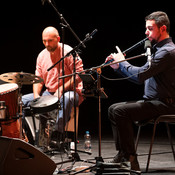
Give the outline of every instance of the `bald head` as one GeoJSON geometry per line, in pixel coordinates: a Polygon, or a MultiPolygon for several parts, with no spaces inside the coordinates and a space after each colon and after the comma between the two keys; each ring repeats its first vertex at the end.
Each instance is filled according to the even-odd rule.
{"type": "Polygon", "coordinates": [[[48,27],[43,30],[42,37],[43,43],[48,51],[50,52],[54,52],[58,46],[58,42],[60,41],[60,37],[57,29],[51,26],[48,27]]]}
{"type": "Polygon", "coordinates": [[[47,34],[51,34],[57,37],[58,36],[59,36],[58,30],[55,28],[51,26],[47,27],[43,30],[42,36],[47,34]]]}

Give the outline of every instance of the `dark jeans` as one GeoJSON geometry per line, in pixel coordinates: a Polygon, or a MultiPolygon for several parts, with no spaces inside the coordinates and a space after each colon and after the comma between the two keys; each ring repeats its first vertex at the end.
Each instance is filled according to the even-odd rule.
{"type": "Polygon", "coordinates": [[[128,155],[132,155],[136,154],[134,141],[133,122],[135,121],[139,121],[152,119],[158,117],[159,115],[170,114],[175,114],[175,104],[168,104],[161,102],[163,101],[155,100],[141,100],[143,101],[128,102],[116,103],[110,106],[108,110],[108,115],[111,122],[113,134],[117,150],[122,151],[128,155]]]}

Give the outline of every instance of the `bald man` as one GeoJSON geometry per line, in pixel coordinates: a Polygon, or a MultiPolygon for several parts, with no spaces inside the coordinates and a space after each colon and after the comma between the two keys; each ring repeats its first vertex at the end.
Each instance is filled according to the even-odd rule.
{"type": "MultiPolygon", "coordinates": [[[[62,109],[59,111],[59,115],[57,119],[57,124],[55,128],[56,132],[63,132],[63,81],[58,79],[62,74],[62,61],[49,71],[46,70],[57,62],[65,55],[73,49],[69,46],[64,43],[64,54],[62,54],[62,43],[60,43],[60,38],[59,33],[57,29],[51,26],[49,26],[43,30],[42,35],[42,39],[45,49],[40,52],[37,58],[36,65],[35,75],[39,76],[44,80],[42,83],[38,83],[33,85],[33,93],[25,95],[22,98],[25,107],[34,99],[44,95],[50,95],[57,96],[60,101],[62,109]],[[47,90],[43,91],[43,86],[45,86],[47,90]]],[[[65,99],[65,121],[67,122],[70,118],[71,109],[74,103],[74,94],[73,87],[74,81],[73,76],[65,78],[64,87],[65,91],[64,95],[65,99]]],[[[83,100],[83,97],[81,92],[83,86],[80,77],[76,74],[76,104],[77,106],[81,104],[83,100]]],[[[71,55],[64,59],[64,69],[65,75],[73,74],[73,56],[71,55]]],[[[81,58],[77,55],[75,64],[76,66],[76,72],[83,71],[83,64],[81,58]]]]}

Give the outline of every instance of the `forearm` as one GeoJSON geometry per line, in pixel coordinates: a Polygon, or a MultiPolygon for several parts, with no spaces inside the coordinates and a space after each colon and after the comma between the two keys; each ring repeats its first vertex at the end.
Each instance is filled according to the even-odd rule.
{"type": "Polygon", "coordinates": [[[34,98],[35,98],[39,97],[43,87],[43,84],[41,83],[36,83],[38,84],[33,84],[33,88],[34,98]]]}
{"type": "MultiPolygon", "coordinates": [[[[73,89],[73,88],[74,82],[73,84],[74,80],[73,75],[69,80],[64,83],[64,91],[68,91],[73,89]]],[[[63,92],[63,85],[61,85],[56,91],[54,95],[60,98],[62,96],[63,92]]]]}

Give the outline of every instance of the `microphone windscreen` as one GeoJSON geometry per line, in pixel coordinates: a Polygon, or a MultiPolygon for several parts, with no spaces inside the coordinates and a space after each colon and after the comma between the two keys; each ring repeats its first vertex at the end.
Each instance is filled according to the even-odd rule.
{"type": "Polygon", "coordinates": [[[150,40],[146,40],[144,45],[144,49],[151,48],[152,47],[151,44],[150,40]]]}

